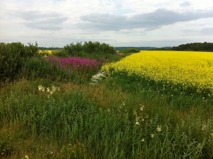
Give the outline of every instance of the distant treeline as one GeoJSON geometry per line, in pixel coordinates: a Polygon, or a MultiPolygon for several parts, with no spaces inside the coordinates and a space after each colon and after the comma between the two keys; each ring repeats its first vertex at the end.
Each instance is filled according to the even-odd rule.
{"type": "Polygon", "coordinates": [[[170,49],[174,50],[183,51],[213,51],[213,43],[203,42],[205,43],[192,43],[182,44],[178,46],[170,48],[170,49]]]}
{"type": "MultiPolygon", "coordinates": [[[[128,52],[135,53],[140,51],[138,50],[169,50],[186,51],[213,51],[213,43],[207,42],[202,43],[194,42],[196,43],[192,43],[182,44],[178,46],[170,47],[163,47],[159,48],[155,47],[121,47],[114,47],[114,49],[120,51],[118,52],[126,53],[130,53],[128,52]]],[[[91,44],[95,45],[94,47],[98,44],[96,48],[102,47],[102,45],[99,46],[100,43],[96,42],[96,43],[89,42],[83,45],[82,44],[82,43],[71,44],[64,47],[66,48],[70,47],[73,51],[73,48],[75,48],[79,46],[83,48],[83,46],[87,44],[87,45],[91,44]]],[[[48,47],[50,48],[42,47],[38,47],[38,49],[47,50],[57,50],[62,49],[64,48],[54,47],[48,47]]],[[[108,48],[109,46],[104,45],[104,47],[108,48]]],[[[94,49],[90,51],[95,51],[94,49]]],[[[111,48],[110,53],[112,50],[111,48]]]]}
{"type": "Polygon", "coordinates": [[[38,47],[39,50],[59,50],[63,48],[57,47],[38,47]]]}
{"type": "Polygon", "coordinates": [[[120,51],[121,50],[133,49],[134,51],[134,49],[139,50],[152,50],[157,48],[155,47],[133,47],[129,46],[131,47],[115,47],[115,49],[120,51]]]}

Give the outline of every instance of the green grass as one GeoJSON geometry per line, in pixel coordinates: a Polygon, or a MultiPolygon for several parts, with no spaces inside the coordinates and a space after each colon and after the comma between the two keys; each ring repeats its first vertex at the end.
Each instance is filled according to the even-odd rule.
{"type": "MultiPolygon", "coordinates": [[[[90,79],[73,72],[72,76],[57,67],[50,67],[47,62],[40,57],[32,57],[26,64],[20,75],[20,79],[11,83],[0,83],[0,158],[7,159],[19,158],[42,159],[109,159],[117,158],[121,159],[130,158],[135,159],[139,158],[144,159],[165,159],[169,158],[176,159],[209,159],[213,158],[213,108],[211,99],[204,99],[198,96],[174,94],[160,91],[156,85],[151,86],[134,79],[125,77],[120,75],[108,78],[94,85],[90,85],[90,79]],[[44,90],[38,90],[38,86],[44,90]]],[[[106,55],[110,57],[95,55],[87,55],[104,62],[120,59],[117,55],[106,55]]]]}
{"type": "Polygon", "coordinates": [[[57,82],[44,80],[21,80],[1,87],[0,92],[0,148],[1,158],[23,158],[27,155],[31,158],[95,158],[99,159],[120,158],[145,158],[149,159],[160,158],[212,158],[213,154],[212,135],[212,107],[208,104],[198,100],[196,106],[186,100],[189,106],[183,110],[179,107],[172,104],[172,100],[168,102],[168,96],[162,96],[152,91],[146,92],[129,92],[126,90],[122,90],[119,84],[114,83],[113,87],[103,83],[95,86],[91,86],[83,84],[57,82]],[[60,91],[56,91],[52,95],[47,92],[38,91],[37,87],[41,84],[46,87],[50,87],[53,85],[60,87],[60,91]]]}

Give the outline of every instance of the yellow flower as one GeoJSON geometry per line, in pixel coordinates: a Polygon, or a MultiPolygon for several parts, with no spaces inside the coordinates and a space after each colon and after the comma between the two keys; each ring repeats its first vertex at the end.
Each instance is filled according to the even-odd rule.
{"type": "Polygon", "coordinates": [[[156,82],[165,81],[165,85],[163,85],[163,88],[166,89],[166,85],[171,85],[170,88],[175,90],[174,85],[182,85],[185,90],[189,87],[194,87],[197,89],[196,92],[202,92],[202,90],[208,90],[211,92],[206,93],[210,98],[213,94],[213,53],[203,52],[181,51],[142,51],[139,53],[131,55],[124,58],[117,62],[105,64],[101,69],[106,72],[110,75],[112,69],[115,72],[126,72],[129,76],[136,75],[148,79],[150,79],[156,82]]]}

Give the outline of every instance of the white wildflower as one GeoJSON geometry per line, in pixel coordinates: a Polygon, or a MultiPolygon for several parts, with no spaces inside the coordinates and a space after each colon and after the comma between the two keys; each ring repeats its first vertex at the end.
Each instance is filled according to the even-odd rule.
{"type": "Polygon", "coordinates": [[[54,93],[57,89],[58,88],[52,85],[52,90],[54,93]]]}
{"type": "Polygon", "coordinates": [[[154,138],[155,135],[153,134],[149,135],[152,137],[150,138],[154,138]]]}
{"type": "Polygon", "coordinates": [[[160,132],[162,131],[162,126],[160,125],[157,126],[157,131],[160,132]]]}
{"type": "Polygon", "coordinates": [[[43,86],[41,85],[39,85],[38,88],[39,91],[42,91],[43,90],[43,86]]]}
{"type": "Polygon", "coordinates": [[[137,120],[135,124],[137,125],[141,125],[140,124],[137,120]]]}
{"type": "Polygon", "coordinates": [[[90,85],[94,85],[99,84],[97,83],[105,77],[104,72],[100,72],[92,76],[91,80],[90,85]]]}
{"type": "Polygon", "coordinates": [[[206,124],[202,124],[202,131],[206,130],[207,129],[207,125],[206,124]]]}
{"type": "Polygon", "coordinates": [[[46,91],[49,92],[50,92],[50,88],[48,86],[46,91]]]}
{"type": "Polygon", "coordinates": [[[27,155],[25,155],[25,159],[29,159],[29,156],[27,155]]]}
{"type": "Polygon", "coordinates": [[[144,109],[144,105],[141,105],[140,110],[143,111],[144,109]]]}

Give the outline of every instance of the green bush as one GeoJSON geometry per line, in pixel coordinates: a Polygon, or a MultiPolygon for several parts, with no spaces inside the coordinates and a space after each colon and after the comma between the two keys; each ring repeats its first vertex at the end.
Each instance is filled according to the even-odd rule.
{"type": "Polygon", "coordinates": [[[19,74],[25,62],[28,58],[33,56],[37,51],[37,44],[33,45],[34,44],[29,44],[28,46],[24,46],[24,45],[18,42],[16,43],[7,43],[9,44],[1,43],[0,46],[0,81],[10,81],[15,79],[19,74]]]}
{"type": "Polygon", "coordinates": [[[125,49],[119,50],[120,53],[136,53],[140,52],[140,50],[135,48],[129,48],[125,49]]]}
{"type": "Polygon", "coordinates": [[[81,42],[73,43],[67,45],[63,48],[70,54],[68,55],[75,56],[82,56],[86,54],[113,54],[115,53],[115,49],[109,45],[105,43],[96,42],[92,42],[91,41],[82,43],[81,42]]]}
{"type": "Polygon", "coordinates": [[[22,73],[22,77],[23,76],[28,79],[42,78],[46,78],[50,79],[55,80],[69,79],[70,77],[68,73],[67,73],[63,70],[57,65],[50,65],[49,62],[42,57],[32,57],[25,63],[24,68],[22,73]]]}
{"type": "Polygon", "coordinates": [[[64,50],[56,50],[58,51],[54,52],[54,56],[63,57],[69,57],[69,55],[67,51],[63,49],[64,50]]]}

